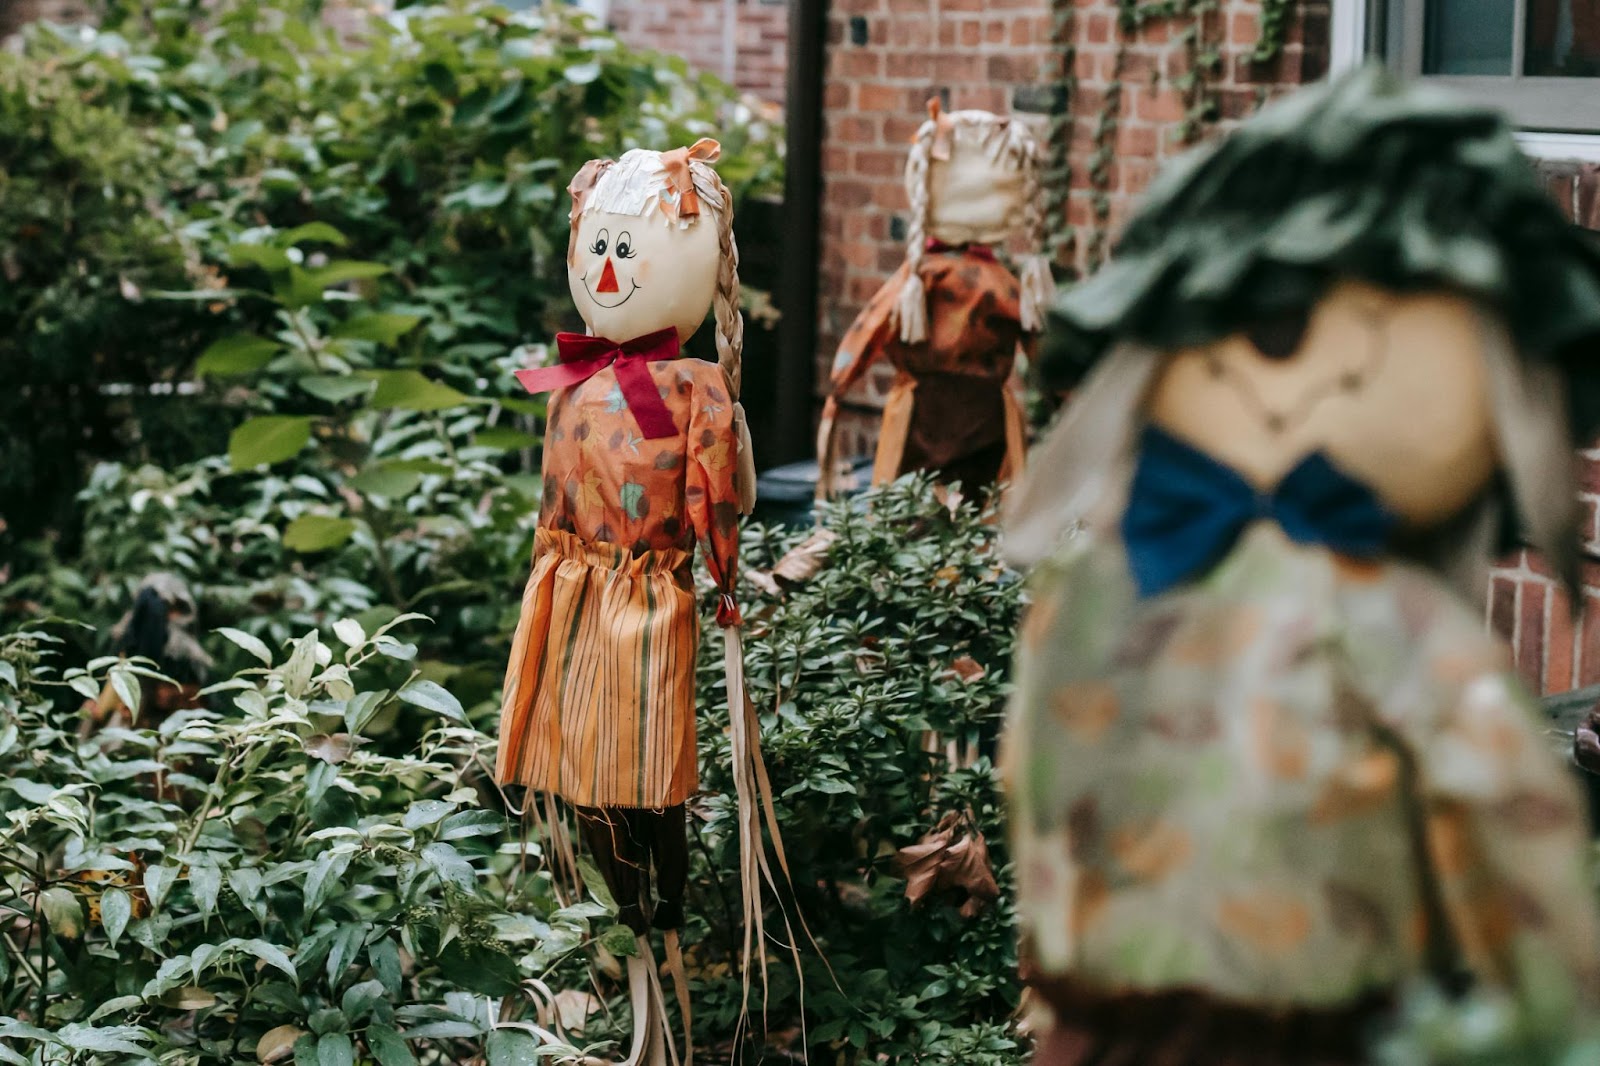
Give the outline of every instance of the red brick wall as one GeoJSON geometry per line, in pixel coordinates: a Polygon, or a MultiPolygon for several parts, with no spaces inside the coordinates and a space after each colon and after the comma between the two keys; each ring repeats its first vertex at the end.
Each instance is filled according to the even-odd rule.
{"type": "Polygon", "coordinates": [[[612,0],[609,19],[614,29],[628,44],[682,56],[692,68],[721,76],[739,88],[773,102],[782,102],[785,93],[788,8],[783,0],[612,0]],[[735,17],[727,18],[731,7],[735,17]]]}
{"type": "MultiPolygon", "coordinates": [[[[1069,35],[1074,45],[1077,87],[1070,104],[1072,181],[1067,220],[1077,233],[1070,258],[1073,267],[1082,272],[1094,262],[1095,230],[1105,227],[1113,237],[1139,195],[1162,165],[1190,147],[1183,128],[1186,114],[1198,101],[1181,84],[1192,63],[1185,35],[1192,25],[1189,17],[1151,20],[1129,32],[1119,27],[1116,0],[1076,0],[1069,35]],[[1106,95],[1117,67],[1119,51],[1123,51],[1120,98],[1114,135],[1105,139],[1113,152],[1105,180],[1097,190],[1089,177],[1106,95]],[[1106,227],[1096,225],[1095,199],[1102,190],[1109,200],[1106,227]]],[[[1321,77],[1327,69],[1329,20],[1327,0],[1304,0],[1295,7],[1279,56],[1258,64],[1251,58],[1261,37],[1258,0],[1224,0],[1200,28],[1199,38],[1217,51],[1219,63],[1202,81],[1213,119],[1199,128],[1208,136],[1221,132],[1256,110],[1268,98],[1321,77]]]]}
{"type": "MultiPolygon", "coordinates": [[[[1582,452],[1580,498],[1583,508],[1587,560],[1584,566],[1584,593],[1576,619],[1566,592],[1559,589],[1540,559],[1524,551],[1494,571],[1488,596],[1488,610],[1492,627],[1511,643],[1519,671],[1534,690],[1551,694],[1600,683],[1600,449],[1582,452]]],[[[1600,229],[1600,165],[1542,161],[1539,167],[1554,197],[1575,221],[1591,229],[1600,229]]]]}
{"type": "MultiPolygon", "coordinates": [[[[819,388],[824,384],[834,348],[856,314],[904,258],[903,227],[907,205],[903,184],[904,163],[912,136],[926,117],[926,100],[943,92],[948,107],[1010,112],[1017,97],[1059,80],[1060,51],[1051,44],[1047,0],[834,0],[829,7],[825,67],[818,374],[819,388]]],[[[870,416],[847,412],[841,419],[843,452],[862,453],[869,447],[876,424],[870,416]]],[[[882,379],[856,399],[871,407],[882,400],[882,379]]]]}
{"type": "MultiPolygon", "coordinates": [[[[908,142],[925,115],[925,99],[944,90],[950,106],[1009,112],[1049,111],[1068,47],[1073,50],[1076,85],[1069,95],[1071,188],[1057,232],[1070,223],[1077,235],[1063,253],[1064,264],[1080,270],[1088,263],[1097,197],[1106,196],[1112,231],[1161,164],[1185,148],[1178,133],[1188,104],[1177,82],[1188,66],[1188,50],[1182,38],[1188,19],[1152,21],[1125,36],[1118,28],[1116,0],[1076,0],[1058,41],[1054,38],[1051,0],[836,0],[830,5],[825,73],[819,387],[823,388],[834,348],[856,314],[904,257],[898,238],[906,207],[902,176],[908,142]],[[1092,188],[1089,177],[1102,108],[1124,38],[1123,85],[1106,184],[1092,188]]],[[[1225,0],[1204,26],[1204,38],[1218,43],[1222,68],[1213,77],[1217,109],[1226,120],[1245,116],[1267,95],[1322,75],[1328,58],[1327,0],[1302,0],[1292,16],[1282,56],[1262,66],[1248,60],[1259,38],[1259,0],[1225,0]]],[[[852,398],[859,407],[841,417],[844,453],[866,452],[876,431],[871,410],[882,398],[886,375],[852,398]]],[[[1049,115],[1034,112],[1043,138],[1049,115]]]]}

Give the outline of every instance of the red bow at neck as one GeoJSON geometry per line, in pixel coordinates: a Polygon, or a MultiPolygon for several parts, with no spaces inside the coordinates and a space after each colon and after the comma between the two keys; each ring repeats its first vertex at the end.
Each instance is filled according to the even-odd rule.
{"type": "Polygon", "coordinates": [[[613,366],[622,395],[645,439],[659,439],[676,435],[678,431],[670,411],[660,395],[647,363],[675,359],[681,352],[676,327],[668,328],[619,344],[604,338],[564,332],[556,335],[559,363],[555,366],[517,371],[515,376],[528,392],[537,394],[579,384],[609,366],[613,366]]]}
{"type": "Polygon", "coordinates": [[[994,261],[996,257],[992,248],[987,245],[976,243],[970,243],[959,245],[951,245],[930,236],[925,243],[925,251],[934,253],[967,254],[990,261],[994,261]]]}

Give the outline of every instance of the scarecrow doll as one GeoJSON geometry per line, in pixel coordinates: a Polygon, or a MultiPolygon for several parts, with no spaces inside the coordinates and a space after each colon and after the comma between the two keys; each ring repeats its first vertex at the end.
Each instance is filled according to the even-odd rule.
{"type": "Polygon", "coordinates": [[[1023,122],[974,109],[944,113],[936,98],[928,103],[930,117],[917,132],[907,164],[906,185],[910,207],[906,261],[854,320],[837,353],[818,438],[818,499],[830,498],[838,480],[836,417],[842,399],[880,359],[887,359],[897,372],[885,405],[871,484],[879,486],[913,470],[934,470],[942,481],[958,481],[974,490],[1020,474],[1025,446],[1025,418],[1015,379],[1017,353],[1038,331],[1054,285],[1043,254],[1039,148],[1023,122]],[[1034,252],[1023,260],[1020,280],[999,260],[994,247],[1021,232],[1033,242],[1034,252]]]}
{"type": "Polygon", "coordinates": [[[1590,838],[1574,785],[1544,738],[1538,708],[1481,618],[1484,569],[1513,527],[1574,587],[1579,539],[1572,448],[1599,423],[1600,253],[1549,201],[1501,116],[1368,68],[1282,101],[1158,177],[1109,266],[1058,302],[1047,361],[1093,368],[1060,425],[1042,445],[1008,518],[1008,552],[1018,564],[1038,564],[1004,750],[1028,978],[1054,1014],[1038,1063],[1353,1065],[1403,985],[1429,980],[1454,993],[1468,987],[1510,1008],[1525,1032],[1567,1034],[1600,993],[1600,927],[1587,868],[1590,838]]]}
{"type": "Polygon", "coordinates": [[[85,703],[79,734],[85,738],[109,726],[128,728],[135,724],[154,729],[174,712],[204,706],[199,693],[213,662],[190,632],[198,612],[189,587],[175,574],[159,572],[145,576],[136,591],[133,605],[111,630],[113,655],[149,659],[170,681],[139,676],[140,706],[136,710],[128,708],[108,680],[96,700],[85,703]]]}
{"type": "Polygon", "coordinates": [[[671,152],[639,150],[586,164],[572,183],[569,287],[590,334],[559,334],[559,364],[517,374],[529,392],[550,392],[543,464],[543,493],[532,564],[504,683],[497,779],[543,797],[555,855],[573,858],[556,799],[575,815],[581,843],[592,857],[642,950],[629,962],[636,1030],[630,1062],[657,1061],[671,1044],[647,933],[663,929],[687,1030],[689,1021],[677,932],[683,924],[687,871],[686,802],[698,788],[694,681],[700,629],[690,566],[698,542],[719,594],[717,617],[726,632],[748,917],[759,928],[760,908],[751,901],[760,839],[754,797],[761,789],[753,726],[742,690],[734,583],[737,568],[738,516],[753,504],[754,470],[738,392],[743,332],[730,194],[710,165],[720,156],[717,142],[707,139],[671,152]],[[710,310],[714,312],[718,363],[683,357],[680,348],[710,310]]]}

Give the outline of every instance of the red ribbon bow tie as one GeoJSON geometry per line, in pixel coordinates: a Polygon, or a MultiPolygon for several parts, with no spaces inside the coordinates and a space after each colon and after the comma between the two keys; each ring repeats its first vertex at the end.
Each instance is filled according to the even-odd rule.
{"type": "Polygon", "coordinates": [[[967,254],[990,261],[994,261],[996,257],[992,248],[987,245],[976,243],[970,243],[958,245],[948,244],[935,238],[929,237],[925,243],[925,250],[932,253],[967,254]]]}
{"type": "Polygon", "coordinates": [[[536,394],[579,384],[605,368],[614,365],[617,381],[629,409],[645,439],[659,439],[676,435],[678,431],[670,411],[660,394],[647,365],[651,362],[672,360],[681,353],[676,327],[669,328],[619,344],[604,338],[564,332],[556,335],[559,365],[518,371],[514,374],[528,392],[536,394]]]}

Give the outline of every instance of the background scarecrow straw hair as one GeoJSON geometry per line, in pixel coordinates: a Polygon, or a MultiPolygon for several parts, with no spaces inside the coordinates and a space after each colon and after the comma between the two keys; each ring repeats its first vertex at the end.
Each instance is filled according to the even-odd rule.
{"type": "Polygon", "coordinates": [[[1045,309],[1054,297],[1054,284],[1045,254],[1044,216],[1040,178],[1041,158],[1037,143],[1023,122],[983,111],[967,110],[944,113],[937,98],[928,101],[930,118],[917,130],[907,162],[905,181],[910,206],[906,262],[911,266],[895,310],[901,340],[907,344],[925,341],[927,333],[927,295],[918,270],[924,254],[929,225],[931,165],[935,142],[942,129],[952,142],[985,152],[993,163],[1007,163],[1025,177],[1022,227],[1033,249],[1021,262],[1021,325],[1025,332],[1036,332],[1042,328],[1045,309]]]}

